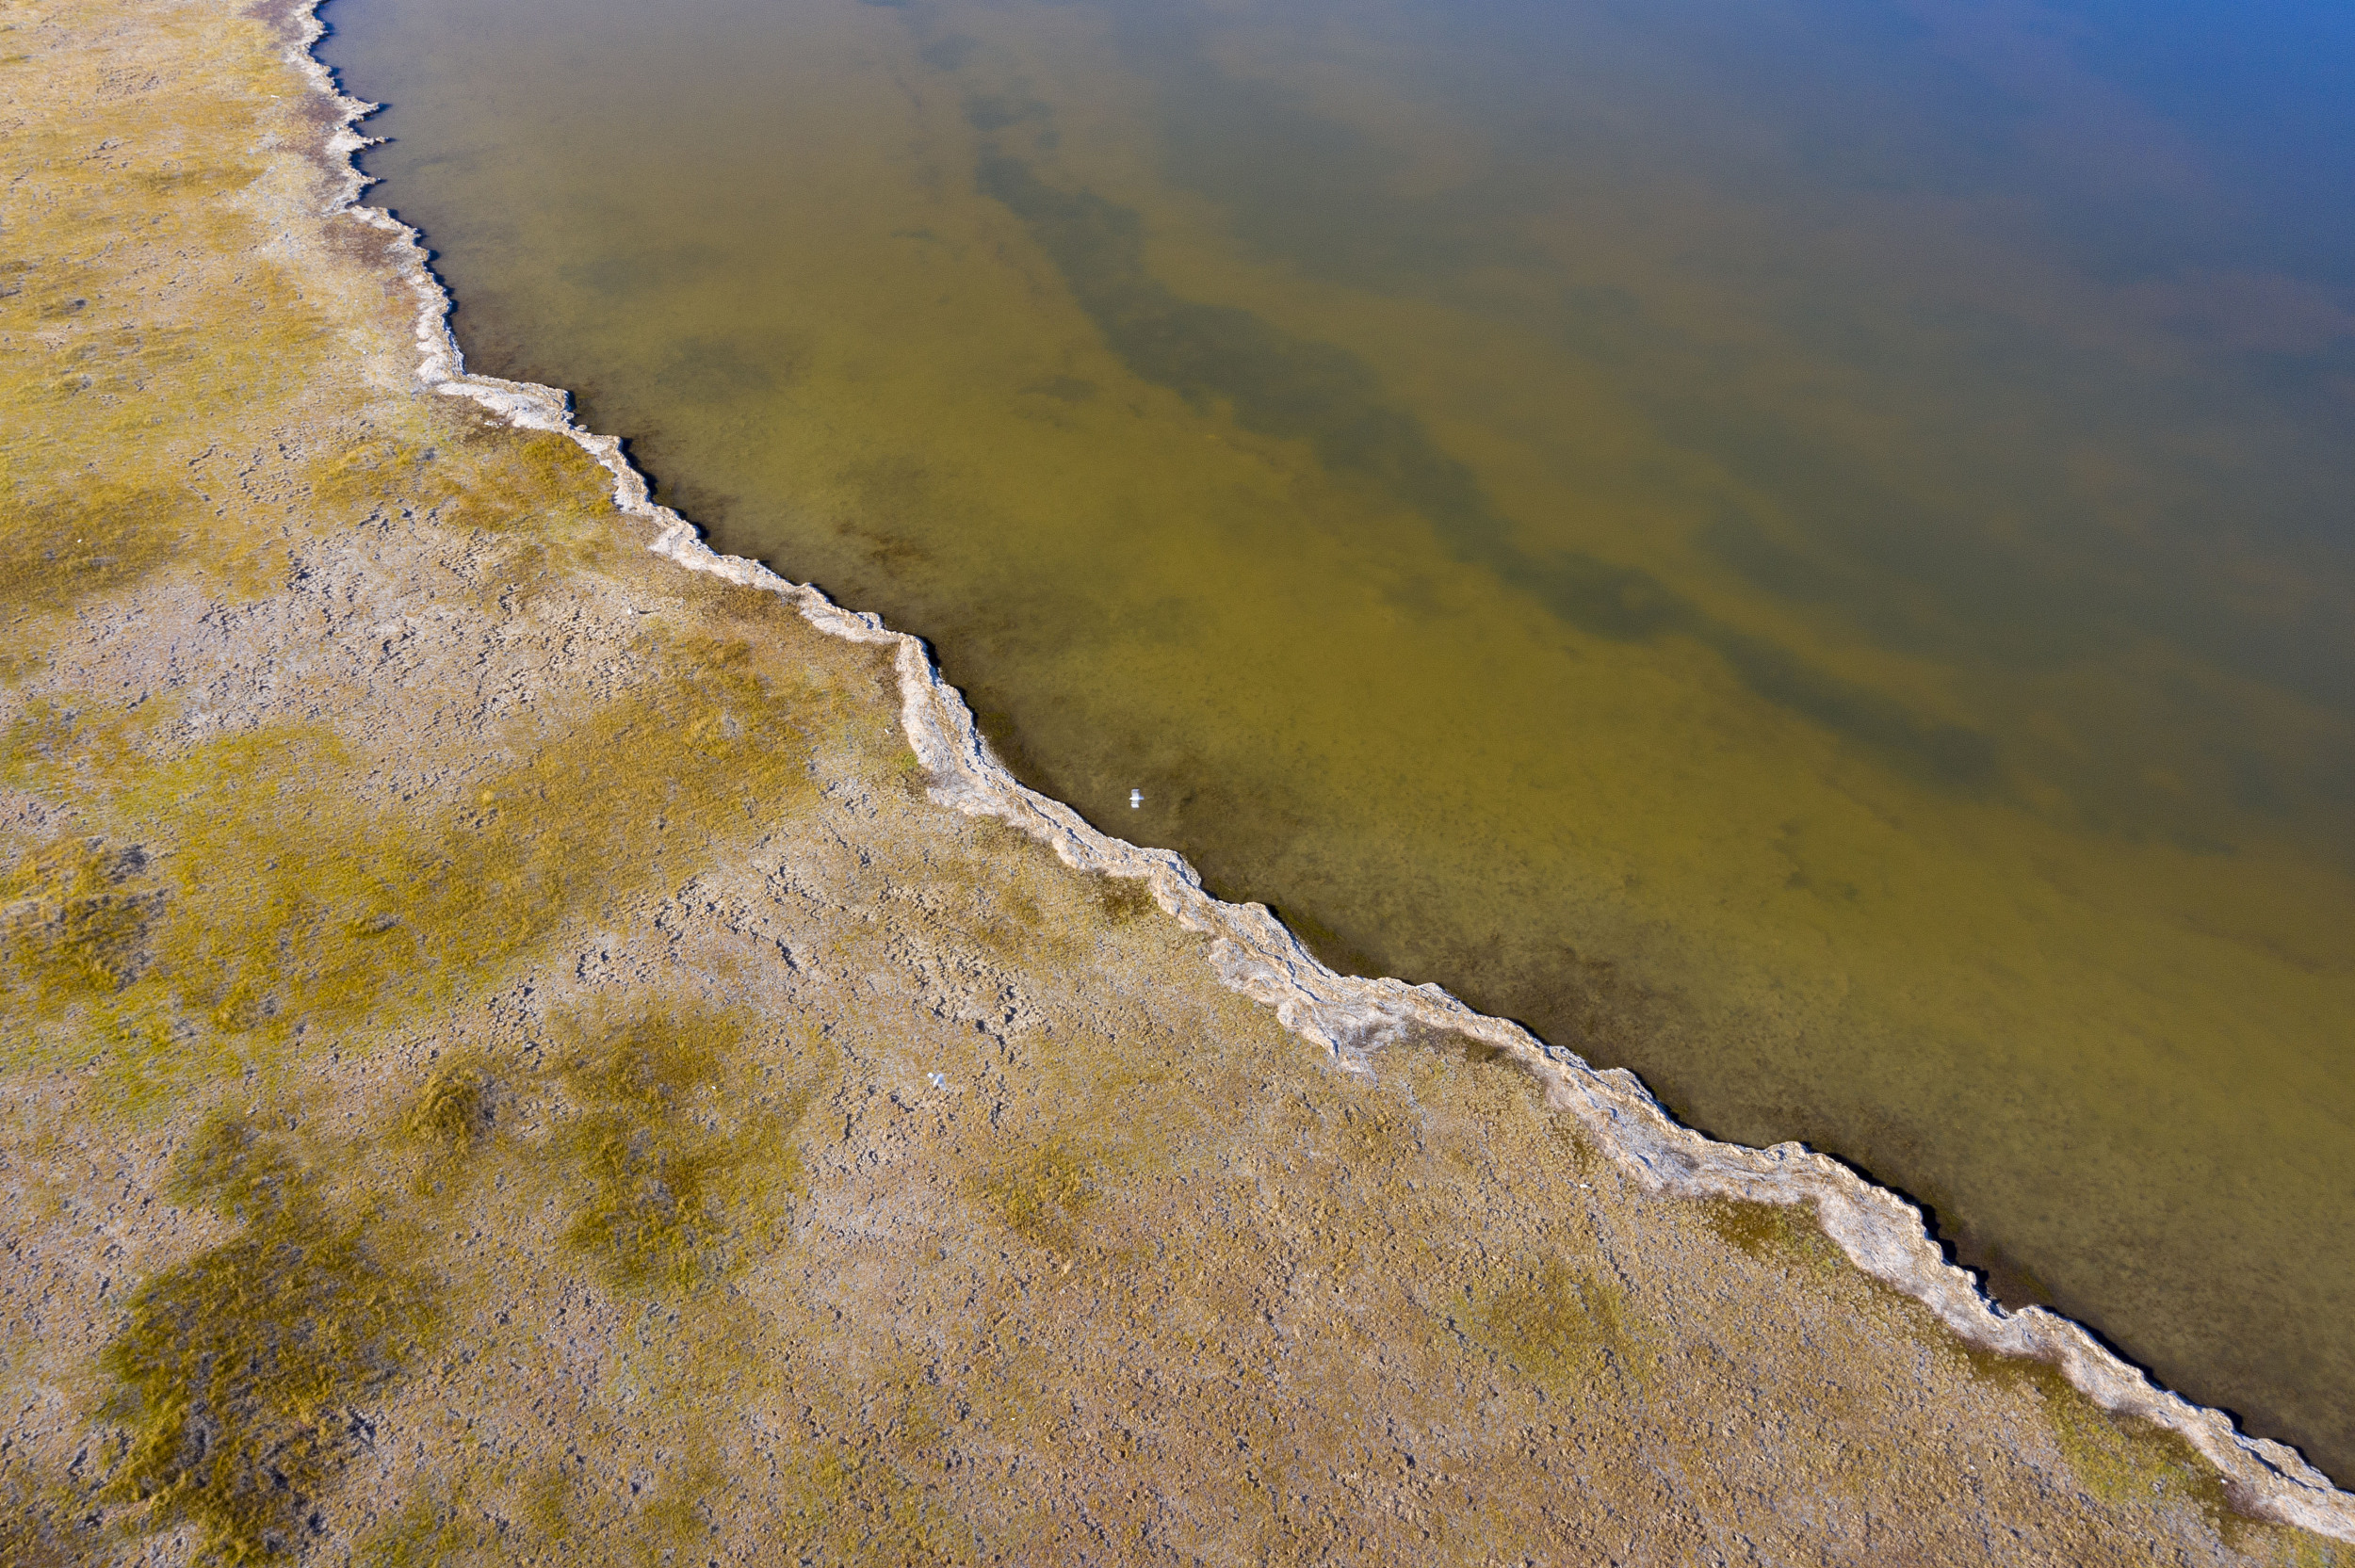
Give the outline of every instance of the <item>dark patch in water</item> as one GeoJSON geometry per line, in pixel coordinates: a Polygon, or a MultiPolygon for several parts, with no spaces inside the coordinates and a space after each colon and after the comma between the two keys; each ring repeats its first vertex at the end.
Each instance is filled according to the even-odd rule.
{"type": "Polygon", "coordinates": [[[1098,395],[1098,390],[1093,383],[1065,375],[1059,375],[1025,386],[1020,390],[1027,394],[1046,396],[1068,404],[1077,404],[1094,400],[1098,395]]]}
{"type": "MultiPolygon", "coordinates": [[[[666,479],[655,484],[654,497],[658,503],[669,507],[700,527],[714,528],[726,526],[734,519],[742,497],[686,479],[666,479]]],[[[674,472],[674,466],[650,461],[645,465],[658,473],[674,472]]]]}
{"type": "Polygon", "coordinates": [[[690,275],[706,272],[723,263],[724,257],[716,247],[702,243],[689,243],[655,250],[607,254],[563,267],[560,274],[566,282],[613,299],[642,293],[657,285],[690,275]]]}
{"type": "Polygon", "coordinates": [[[1029,121],[1044,121],[1049,113],[1045,105],[1034,100],[999,95],[977,95],[967,100],[964,109],[968,121],[977,129],[986,133],[1005,129],[1029,121]]]}
{"type": "Polygon", "coordinates": [[[679,340],[653,373],[651,384],[682,401],[709,405],[730,404],[771,394],[803,379],[809,351],[805,343],[768,333],[751,345],[737,337],[695,336],[679,340]]]}
{"type": "Polygon", "coordinates": [[[1311,97],[1293,83],[1225,71],[1209,51],[1198,22],[1175,7],[1131,7],[1117,11],[1113,30],[1127,66],[1158,84],[1163,141],[1160,163],[1167,179],[1223,206],[1238,239],[1316,278],[1356,287],[1396,290],[1458,278],[1474,266],[1535,262],[1542,256],[1516,224],[1498,221],[1515,186],[1512,173],[1492,170],[1437,193],[1403,195],[1399,181],[1414,161],[1406,145],[1318,110],[1311,97]]]}
{"type": "Polygon", "coordinates": [[[969,35],[954,34],[925,44],[918,51],[918,57],[928,64],[942,72],[954,72],[966,63],[979,45],[978,40],[969,35]]]}
{"type": "MultiPolygon", "coordinates": [[[[1385,401],[1374,371],[1344,348],[1291,334],[1246,310],[1183,299],[1146,272],[1139,215],[1090,192],[1069,193],[1048,186],[1015,157],[991,152],[980,161],[978,187],[1014,211],[1060,268],[1077,299],[1131,371],[1204,407],[1223,401],[1243,428],[1280,439],[1307,440],[1327,469],[1367,480],[1427,520],[1454,557],[1490,570],[1584,632],[1619,640],[1646,640],[1679,633],[1707,643],[1757,695],[1904,761],[1916,773],[1959,790],[1985,790],[1997,777],[1993,746],[1976,731],[1924,720],[1889,697],[1809,666],[1770,643],[1715,621],[1648,572],[1571,550],[1538,556],[1515,542],[1513,524],[1488,502],[1470,468],[1443,450],[1418,419],[1385,401]]],[[[1001,121],[975,121],[985,131],[1001,121]]]]}

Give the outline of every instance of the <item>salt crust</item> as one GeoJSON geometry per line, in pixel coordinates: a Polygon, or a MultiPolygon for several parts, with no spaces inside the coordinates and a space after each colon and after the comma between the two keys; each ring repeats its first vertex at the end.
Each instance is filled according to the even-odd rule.
{"type": "Polygon", "coordinates": [[[311,49],[326,29],[314,14],[320,0],[297,0],[301,36],[287,57],[337,111],[323,148],[343,182],[323,218],[342,213],[398,238],[391,253],[416,297],[417,379],[430,390],[468,399],[513,428],[553,431],[573,439],[612,475],[618,509],[656,527],[650,549],[686,568],[789,598],[809,623],[831,636],[894,648],[905,737],[930,777],[929,797],[966,815],[996,817],[1048,844],[1067,865],[1106,876],[1146,881],[1160,906],[1191,930],[1210,935],[1209,962],[1221,983],[1273,1010],[1286,1028],[1326,1049],[1343,1069],[1366,1073],[1372,1054],[1416,1035],[1450,1031],[1512,1055],[1542,1082],[1550,1107],[1576,1117],[1594,1144],[1648,1189],[1681,1197],[1813,1207],[1822,1229],[1864,1273],[1925,1303],[1964,1343],[1990,1352],[2048,1363],[2102,1408],[2178,1432],[2219,1470],[2233,1506],[2243,1512],[2355,1544],[2355,1494],[2340,1491],[2292,1447],[2238,1432],[2225,1413],[2190,1403],[2108,1350],[2079,1324],[2039,1307],[2009,1312],[1982,1293],[1973,1275],[1947,1261],[1914,1204],[1795,1141],[1761,1150],[1713,1140],[1675,1123],[1632,1073],[1594,1069],[1570,1050],[1544,1043],[1515,1023],[1480,1014],[1436,985],[1340,976],[1318,960],[1263,905],[1225,903],[1203,891],[1198,874],[1173,851],[1138,847],[1098,832],[1068,806],[1021,785],[991,753],[960,693],[941,679],[921,639],[835,604],[814,586],[789,582],[757,561],[715,553],[688,520],[658,504],[616,437],[590,432],[575,423],[566,391],[467,373],[447,319],[452,305],[414,230],[359,200],[368,182],[350,158],[371,141],[351,127],[379,105],[347,97],[311,49]]]}

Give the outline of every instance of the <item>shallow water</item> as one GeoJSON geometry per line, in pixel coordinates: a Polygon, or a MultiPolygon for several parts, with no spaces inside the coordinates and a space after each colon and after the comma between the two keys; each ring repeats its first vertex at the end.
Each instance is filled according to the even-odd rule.
{"type": "Polygon", "coordinates": [[[382,114],[376,197],[427,232],[476,368],[570,386],[716,541],[927,636],[1020,774],[1125,837],[1182,849],[1222,894],[1268,900],[1338,964],[1432,980],[1647,1081],[1694,1124],[1746,1143],[1802,1138],[1916,1195],[2009,1301],[2044,1300],[2093,1325],[2168,1383],[2355,1475],[2355,277],[2354,24],[2328,7],[2277,6],[2260,22],[2189,6],[1645,5],[907,0],[333,0],[324,55],[382,114]]]}

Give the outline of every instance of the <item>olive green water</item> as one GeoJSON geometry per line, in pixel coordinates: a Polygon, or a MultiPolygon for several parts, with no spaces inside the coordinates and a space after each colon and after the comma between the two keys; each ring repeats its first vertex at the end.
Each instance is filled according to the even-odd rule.
{"type": "Polygon", "coordinates": [[[715,540],[928,637],[1020,775],[1123,836],[1182,849],[1224,895],[1268,900],[1337,963],[1432,980],[1645,1080],[1694,1124],[1743,1142],[1805,1139],[1917,1195],[2010,1301],[2044,1300],[2095,1326],[2168,1383],[2355,1478],[2355,577],[2349,553],[2355,323],[2329,225],[2259,245],[2195,132],[2038,32],[1933,6],[1562,8],[909,0],[334,0],[325,54],[355,94],[384,100],[376,196],[428,233],[475,367],[569,386],[715,540]]]}

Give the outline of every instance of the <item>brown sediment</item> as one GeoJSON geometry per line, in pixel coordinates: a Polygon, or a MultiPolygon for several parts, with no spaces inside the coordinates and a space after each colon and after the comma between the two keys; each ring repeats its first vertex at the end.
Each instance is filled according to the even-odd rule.
{"type": "Polygon", "coordinates": [[[1734,1149],[1675,1126],[1627,1074],[1601,1073],[1432,989],[1333,975],[1262,910],[1211,900],[1180,860],[1109,839],[999,769],[916,641],[702,543],[549,389],[465,377],[421,251],[391,218],[356,206],[354,115],[307,52],[318,29],[299,4],[236,22],[197,3],[0,12],[47,74],[7,105],[39,206],[10,217],[24,256],[75,278],[8,323],[19,429],[7,542],[16,646],[0,703],[8,1236],[0,1555],[14,1562],[333,1554],[378,1562],[648,1557],[853,1560],[2143,1560],[2157,1544],[2204,1561],[2334,1560],[2348,1501],[2296,1458],[2162,1392],[2051,1314],[2001,1315],[1936,1253],[1914,1209],[1803,1149],[1734,1149]],[[112,522],[138,551],[60,558],[26,522],[112,522]],[[230,171],[187,196],[137,184],[184,154],[230,171]],[[141,250],[146,219],[201,233],[141,250]]]}

